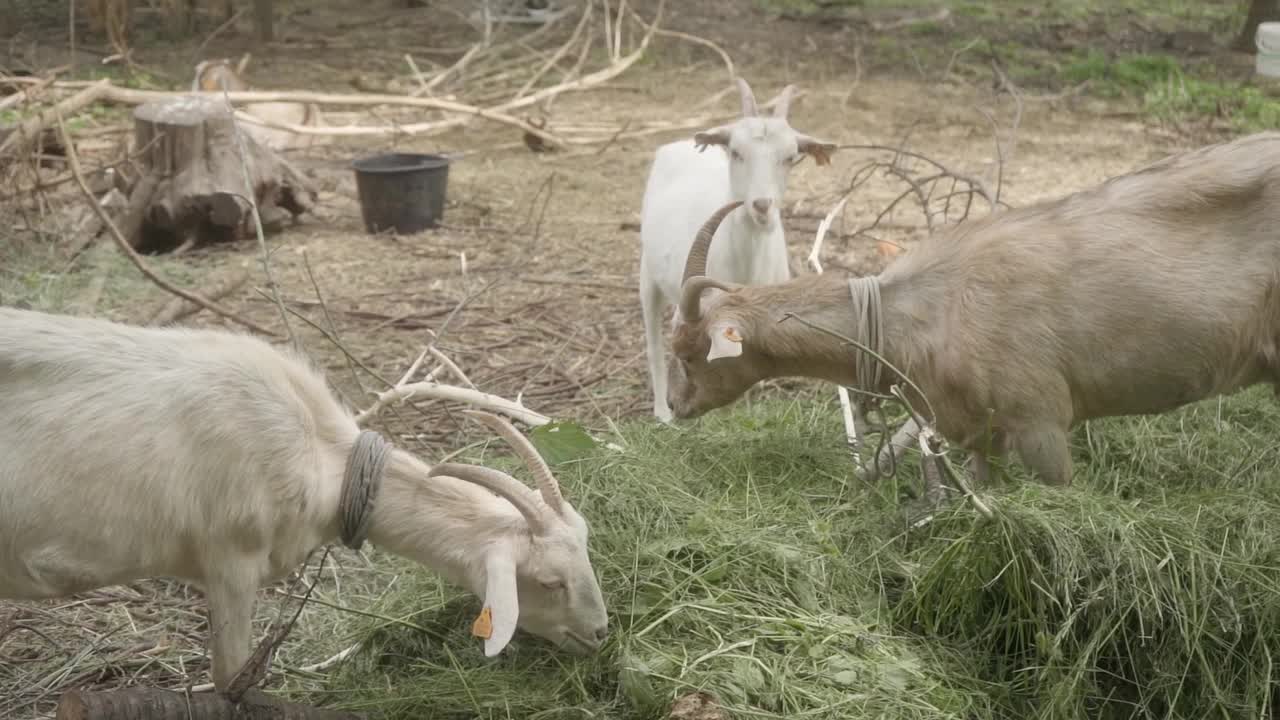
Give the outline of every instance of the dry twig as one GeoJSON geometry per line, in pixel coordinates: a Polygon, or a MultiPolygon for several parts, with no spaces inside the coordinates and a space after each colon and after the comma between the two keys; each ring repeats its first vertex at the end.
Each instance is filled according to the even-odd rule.
{"type": "MultiPolygon", "coordinates": [[[[199,304],[191,302],[181,297],[175,297],[150,319],[149,324],[155,326],[161,326],[170,324],[196,313],[203,309],[199,304]]],[[[201,292],[203,296],[211,300],[221,300],[236,291],[248,282],[249,274],[245,269],[240,268],[224,277],[220,278],[201,292]]]]}

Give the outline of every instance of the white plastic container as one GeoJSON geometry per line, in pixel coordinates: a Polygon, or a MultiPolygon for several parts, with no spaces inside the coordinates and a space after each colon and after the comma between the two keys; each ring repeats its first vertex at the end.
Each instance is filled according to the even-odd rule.
{"type": "Polygon", "coordinates": [[[1280,22],[1264,22],[1259,25],[1255,36],[1256,54],[1256,73],[1266,77],[1280,79],[1280,22]]]}

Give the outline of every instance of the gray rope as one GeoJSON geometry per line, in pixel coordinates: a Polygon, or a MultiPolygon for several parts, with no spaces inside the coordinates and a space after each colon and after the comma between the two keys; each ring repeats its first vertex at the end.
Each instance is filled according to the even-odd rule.
{"type": "MultiPolygon", "coordinates": [[[[856,324],[864,336],[859,340],[878,355],[883,356],[883,341],[880,287],[877,276],[867,276],[848,279],[856,324]]],[[[858,349],[865,355],[856,365],[856,381],[861,391],[868,392],[877,392],[881,381],[883,369],[879,359],[858,349]]]]}
{"type": "Polygon", "coordinates": [[[372,520],[374,502],[383,479],[385,463],[392,446],[377,431],[363,430],[353,444],[347,461],[339,507],[340,523],[340,536],[343,544],[354,550],[359,550],[366,540],[372,520]]]}
{"type": "MultiPolygon", "coordinates": [[[[862,337],[857,339],[881,358],[884,354],[880,285],[876,275],[848,279],[855,323],[862,337]]],[[[855,348],[862,356],[855,366],[855,380],[859,389],[865,393],[878,393],[884,367],[877,357],[859,348],[855,348]]],[[[888,469],[883,468],[881,462],[881,451],[890,441],[890,430],[878,399],[871,399],[867,407],[877,409],[880,422],[877,442],[873,452],[873,462],[879,475],[890,478],[896,475],[896,459],[890,451],[888,469]]]]}

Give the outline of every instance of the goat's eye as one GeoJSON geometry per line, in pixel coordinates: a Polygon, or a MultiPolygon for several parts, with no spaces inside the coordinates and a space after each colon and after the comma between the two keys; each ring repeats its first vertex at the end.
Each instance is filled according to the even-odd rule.
{"type": "Polygon", "coordinates": [[[742,157],[740,153],[735,150],[731,150],[731,158],[735,161],[741,161],[742,157]]]}
{"type": "Polygon", "coordinates": [[[540,585],[546,590],[553,591],[562,589],[566,586],[563,580],[555,580],[553,581],[540,581],[540,585]]]}

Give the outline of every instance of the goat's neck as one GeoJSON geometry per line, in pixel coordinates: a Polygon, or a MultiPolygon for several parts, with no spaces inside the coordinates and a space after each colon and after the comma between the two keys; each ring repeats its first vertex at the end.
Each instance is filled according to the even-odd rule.
{"type": "Polygon", "coordinates": [[[739,208],[729,215],[724,224],[728,233],[727,242],[713,244],[713,249],[722,248],[716,259],[730,265],[729,277],[741,282],[762,277],[773,261],[777,242],[774,238],[782,233],[781,218],[776,208],[771,210],[771,224],[766,228],[755,225],[745,208],[739,208]]]}
{"type": "MultiPolygon", "coordinates": [[[[768,374],[775,377],[809,377],[853,387],[858,387],[859,364],[876,361],[858,348],[833,335],[806,325],[800,320],[869,346],[866,327],[861,314],[855,311],[847,278],[833,274],[819,278],[801,278],[773,287],[748,288],[743,291],[763,295],[749,305],[767,309],[768,316],[756,324],[760,340],[757,346],[771,363],[768,374]]],[[[877,278],[880,288],[881,355],[903,371],[917,360],[917,348],[909,341],[922,319],[919,311],[923,304],[919,293],[908,291],[895,283],[886,283],[877,278]]],[[[865,389],[883,393],[899,379],[890,369],[881,370],[879,387],[865,389]]]]}
{"type": "Polygon", "coordinates": [[[424,565],[456,584],[475,592],[484,592],[484,561],[489,548],[498,543],[528,535],[527,522],[515,509],[485,489],[448,477],[427,477],[428,465],[397,448],[388,459],[383,482],[375,501],[369,539],[374,545],[424,565]]]}

